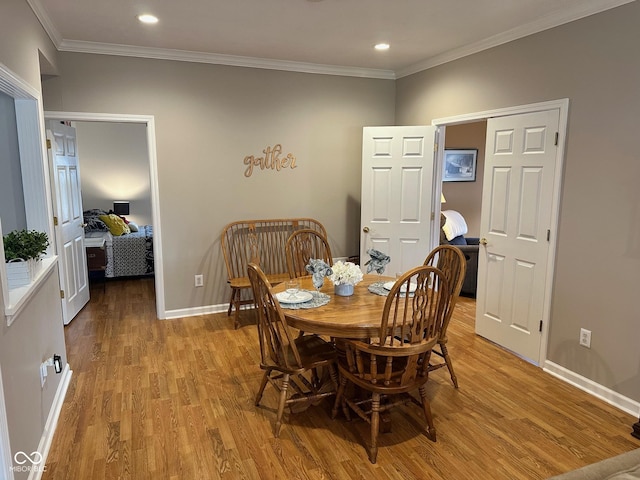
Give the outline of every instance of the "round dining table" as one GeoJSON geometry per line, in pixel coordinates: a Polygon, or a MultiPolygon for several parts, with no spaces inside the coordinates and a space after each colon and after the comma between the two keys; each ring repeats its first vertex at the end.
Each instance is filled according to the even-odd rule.
{"type": "MultiPolygon", "coordinates": [[[[380,327],[383,308],[387,297],[369,291],[369,285],[378,282],[392,282],[396,279],[375,274],[365,274],[363,280],[355,286],[353,296],[339,296],[334,293],[334,284],[327,278],[319,292],[329,295],[329,302],[322,306],[311,308],[288,308],[287,303],[281,302],[285,316],[289,325],[307,333],[330,336],[336,338],[366,339],[378,336],[380,327]]],[[[311,276],[299,278],[301,290],[315,291],[311,276]]],[[[283,283],[273,287],[273,292],[277,294],[285,291],[287,285],[283,283]]]]}

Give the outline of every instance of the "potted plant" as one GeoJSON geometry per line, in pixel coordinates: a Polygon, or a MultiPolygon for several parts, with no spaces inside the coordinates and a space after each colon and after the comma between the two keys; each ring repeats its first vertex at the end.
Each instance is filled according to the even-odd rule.
{"type": "Polygon", "coordinates": [[[9,288],[13,288],[29,284],[33,279],[38,268],[40,266],[39,261],[49,245],[48,237],[46,233],[30,230],[22,229],[24,230],[14,230],[3,237],[6,266],[6,270],[9,283],[9,288]]]}

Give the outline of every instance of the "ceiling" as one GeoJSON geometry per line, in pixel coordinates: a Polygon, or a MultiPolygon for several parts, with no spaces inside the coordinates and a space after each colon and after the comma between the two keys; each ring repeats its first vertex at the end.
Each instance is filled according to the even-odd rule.
{"type": "Polygon", "coordinates": [[[308,72],[381,78],[397,78],[519,38],[633,1],[627,0],[263,0],[27,0],[59,50],[146,57],[308,72]],[[143,13],[150,13],[160,18],[156,25],[142,25],[135,17],[143,13]],[[372,46],[381,42],[389,43],[392,47],[385,52],[376,52],[372,46]]]}

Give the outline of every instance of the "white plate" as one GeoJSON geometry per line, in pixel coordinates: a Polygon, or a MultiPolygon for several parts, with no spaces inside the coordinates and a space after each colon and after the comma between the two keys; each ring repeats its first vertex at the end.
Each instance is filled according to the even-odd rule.
{"type": "Polygon", "coordinates": [[[276,294],[278,301],[285,304],[292,304],[303,303],[308,301],[312,299],[313,297],[312,293],[307,291],[301,291],[297,293],[294,297],[290,297],[290,295],[286,292],[281,292],[276,294]]]}
{"type": "MultiPolygon", "coordinates": [[[[383,284],[383,288],[389,291],[393,288],[393,287],[395,283],[396,282],[390,281],[383,284]]],[[[416,291],[417,285],[413,283],[410,283],[409,292],[412,293],[416,291]]],[[[406,285],[402,285],[401,289],[401,293],[406,293],[406,285]]]]}

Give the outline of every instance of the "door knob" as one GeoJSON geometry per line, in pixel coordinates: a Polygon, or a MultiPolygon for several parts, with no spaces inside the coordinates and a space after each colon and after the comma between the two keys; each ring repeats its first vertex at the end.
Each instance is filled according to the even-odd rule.
{"type": "Polygon", "coordinates": [[[80,227],[83,228],[87,227],[87,223],[84,223],[80,224],[80,227]]]}
{"type": "Polygon", "coordinates": [[[486,246],[488,242],[486,238],[485,239],[484,237],[480,239],[480,244],[484,246],[486,246]]]}
{"type": "Polygon", "coordinates": [[[364,226],[366,227],[363,228],[363,232],[366,233],[368,233],[370,231],[369,227],[364,226]]]}

